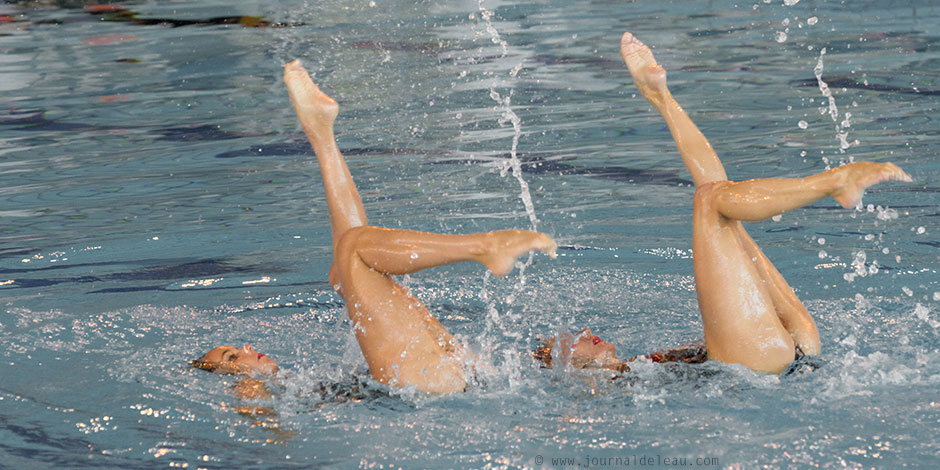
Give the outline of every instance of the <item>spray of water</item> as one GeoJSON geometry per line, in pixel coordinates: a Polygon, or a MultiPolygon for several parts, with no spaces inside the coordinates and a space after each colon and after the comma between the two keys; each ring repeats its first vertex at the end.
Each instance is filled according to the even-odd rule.
{"type": "Polygon", "coordinates": [[[817,80],[818,86],[821,93],[828,101],[828,112],[835,125],[836,138],[839,142],[840,153],[844,153],[851,145],[848,141],[848,129],[851,124],[851,112],[846,112],[841,122],[839,119],[839,111],[831,91],[827,83],[822,79],[822,75],[824,67],[824,57],[826,53],[826,48],[822,48],[815,67],[814,68],[814,74],[817,80]]]}
{"type": "MultiPolygon", "coordinates": [[[[523,176],[520,162],[517,152],[518,145],[521,135],[521,120],[511,107],[512,90],[506,96],[502,96],[495,88],[491,88],[489,96],[497,103],[497,109],[501,114],[499,121],[502,126],[507,122],[511,123],[514,133],[510,151],[510,159],[502,164],[500,175],[505,176],[509,168],[517,180],[521,189],[519,196],[523,203],[533,231],[537,229],[537,219],[528,185],[523,176]]],[[[486,31],[490,36],[492,42],[501,48],[501,57],[505,57],[508,53],[508,43],[502,39],[498,31],[492,23],[493,12],[486,9],[483,0],[479,0],[478,9],[486,31]]],[[[518,64],[508,73],[514,79],[522,68],[522,64],[518,64]]]]}
{"type": "MultiPolygon", "coordinates": [[[[528,184],[524,179],[521,162],[518,157],[518,146],[522,131],[522,121],[512,108],[512,90],[502,94],[494,87],[489,90],[489,96],[496,104],[496,110],[500,113],[499,124],[504,125],[509,122],[513,127],[513,135],[509,159],[500,163],[500,175],[504,177],[511,171],[520,186],[519,196],[524,206],[532,230],[537,230],[538,221],[528,184]]],[[[491,334],[494,329],[499,329],[503,336],[510,338],[515,342],[522,338],[521,329],[517,323],[524,317],[519,313],[514,313],[511,308],[501,316],[495,305],[496,299],[490,299],[487,293],[487,286],[490,276],[488,272],[485,277],[481,296],[487,303],[486,327],[481,337],[484,344],[490,343],[491,334]]],[[[486,8],[483,0],[478,1],[478,10],[484,29],[492,42],[501,48],[500,58],[506,57],[509,51],[509,45],[500,35],[492,20],[494,13],[486,8]]],[[[525,262],[517,262],[516,266],[519,270],[518,282],[514,286],[512,292],[504,299],[507,304],[512,304],[515,298],[525,287],[526,282],[525,271],[532,263],[534,254],[530,253],[525,262]]],[[[506,350],[502,359],[508,364],[508,369],[515,372],[510,374],[510,388],[518,379],[517,375],[519,370],[518,355],[506,350]]],[[[515,79],[523,66],[520,62],[509,71],[509,77],[515,79]]]]}

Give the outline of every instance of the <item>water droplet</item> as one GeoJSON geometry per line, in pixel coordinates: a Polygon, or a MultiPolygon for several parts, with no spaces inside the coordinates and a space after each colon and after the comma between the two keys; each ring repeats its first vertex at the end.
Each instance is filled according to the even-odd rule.
{"type": "Polygon", "coordinates": [[[909,288],[905,286],[903,287],[902,288],[903,293],[909,297],[910,297],[913,295],[913,291],[909,288]]]}
{"type": "Polygon", "coordinates": [[[818,257],[821,259],[825,259],[828,255],[826,251],[824,250],[820,250],[818,253],[818,257]]]}
{"type": "Polygon", "coordinates": [[[416,259],[420,256],[415,252],[412,252],[410,256],[411,259],[416,259]]]}
{"type": "Polygon", "coordinates": [[[919,226],[916,231],[917,234],[924,234],[926,231],[925,227],[921,226],[919,226]]]}
{"type": "Polygon", "coordinates": [[[774,222],[779,222],[782,220],[782,216],[783,215],[780,214],[773,216],[772,219],[774,222]]]}
{"type": "Polygon", "coordinates": [[[784,0],[785,7],[786,6],[792,6],[797,4],[801,0],[784,0]]]}
{"type": "Polygon", "coordinates": [[[929,317],[929,309],[918,302],[915,307],[914,314],[920,319],[926,321],[929,317]]]}
{"type": "Polygon", "coordinates": [[[823,245],[826,243],[826,239],[822,237],[820,237],[817,241],[818,244],[823,245]]]}
{"type": "MultiPolygon", "coordinates": [[[[807,129],[808,127],[808,123],[804,120],[800,120],[798,123],[798,127],[801,129],[807,129]]],[[[805,156],[805,151],[803,153],[805,156]]]]}
{"type": "Polygon", "coordinates": [[[778,31],[777,33],[776,31],[774,38],[776,42],[781,43],[785,42],[787,39],[787,35],[786,33],[782,31],[778,31]]]}
{"type": "Polygon", "coordinates": [[[819,19],[815,16],[814,16],[807,19],[807,24],[812,26],[813,25],[817,24],[818,20],[819,19]]]}

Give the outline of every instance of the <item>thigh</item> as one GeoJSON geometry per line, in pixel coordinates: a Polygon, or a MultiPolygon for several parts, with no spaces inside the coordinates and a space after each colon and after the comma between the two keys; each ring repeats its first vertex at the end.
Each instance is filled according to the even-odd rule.
{"type": "Polygon", "coordinates": [[[780,273],[748,234],[742,226],[737,231],[739,241],[754,264],[771,297],[777,315],[786,330],[790,333],[796,344],[805,355],[818,355],[821,349],[820,342],[816,325],[806,308],[780,273]]]}
{"type": "Polygon", "coordinates": [[[397,284],[391,277],[366,265],[357,255],[355,235],[359,231],[354,229],[343,237],[334,255],[334,265],[350,319],[354,323],[357,340],[374,378],[383,383],[394,386],[413,385],[422,391],[447,393],[462,390],[465,386],[463,367],[457,356],[459,344],[430,314],[425,306],[406,289],[397,284]]]}
{"type": "Polygon", "coordinates": [[[702,316],[709,359],[742,364],[757,370],[772,372],[782,371],[793,359],[795,350],[792,338],[777,317],[772,297],[762,277],[738,237],[741,222],[723,217],[715,208],[714,199],[726,181],[700,185],[695,194],[693,228],[693,256],[699,305],[702,316]]]}

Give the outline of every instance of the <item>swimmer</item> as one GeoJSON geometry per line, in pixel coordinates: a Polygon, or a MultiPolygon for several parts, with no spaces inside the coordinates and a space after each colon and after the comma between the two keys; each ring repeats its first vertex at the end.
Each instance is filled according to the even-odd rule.
{"type": "MultiPolygon", "coordinates": [[[[238,379],[231,390],[236,398],[245,400],[268,399],[273,397],[266,381],[276,376],[279,370],[278,364],[264,354],[255,351],[251,345],[247,344],[241,348],[225,345],[214,348],[190,364],[194,367],[216,373],[236,375],[238,379]]],[[[261,406],[230,405],[222,403],[223,408],[230,408],[242,415],[253,420],[251,425],[263,428],[273,433],[275,437],[267,442],[276,443],[285,443],[295,435],[295,431],[282,428],[279,423],[277,414],[271,407],[261,406]]]]}
{"type": "Polygon", "coordinates": [[[241,348],[225,345],[216,347],[191,363],[193,367],[213,372],[238,375],[267,377],[276,375],[279,369],[278,363],[264,354],[256,351],[249,343],[241,348]]]}
{"type": "MultiPolygon", "coordinates": [[[[800,354],[814,357],[820,353],[821,346],[816,324],[792,289],[744,229],[741,222],[763,220],[831,196],[845,209],[857,207],[866,187],[885,181],[911,181],[910,176],[893,164],[865,162],[853,163],[808,177],[760,179],[736,182],[728,180],[723,166],[707,140],[672,96],[666,85],[666,71],[656,62],[650,49],[631,34],[626,32],[621,38],[621,54],[637,88],[666,121],[680,154],[696,185],[693,203],[693,262],[698,300],[704,328],[704,349],[697,345],[661,352],[648,356],[655,361],[701,362],[705,359],[745,365],[759,372],[780,373],[800,354]]],[[[627,366],[617,358],[613,347],[587,331],[567,340],[565,354],[575,366],[623,370],[627,366]]],[[[536,357],[551,358],[551,344],[537,352],[536,357]]]]}
{"type": "MultiPolygon", "coordinates": [[[[554,259],[556,244],[546,235],[529,231],[510,230],[468,235],[446,235],[369,226],[363,205],[352,177],[335,141],[333,124],[338,112],[338,104],[318,88],[299,61],[295,60],[285,66],[284,79],[293,106],[318,159],[325,189],[332,233],[333,262],[329,272],[329,282],[343,298],[358,342],[374,379],[389,386],[412,386],[419,390],[432,393],[446,393],[464,390],[467,386],[466,373],[472,359],[462,346],[429,312],[425,305],[391,277],[460,261],[477,261],[498,276],[505,276],[513,269],[516,258],[532,250],[541,250],[554,259]]],[[[275,362],[246,345],[242,350],[229,346],[217,347],[193,363],[198,367],[214,371],[252,375],[274,375],[278,370],[275,362]]]]}
{"type": "Polygon", "coordinates": [[[329,272],[329,282],[344,299],[356,337],[374,380],[390,386],[412,386],[418,390],[433,393],[450,393],[464,390],[467,385],[467,370],[472,359],[462,345],[431,315],[425,305],[391,277],[460,261],[477,261],[499,277],[510,273],[517,257],[537,249],[554,258],[556,245],[548,235],[529,231],[509,230],[467,235],[448,235],[369,226],[359,194],[335,140],[333,124],[338,112],[338,104],[317,87],[299,61],[295,60],[285,65],[284,78],[291,101],[305,133],[317,156],[326,194],[332,232],[333,262],[329,272]]]}

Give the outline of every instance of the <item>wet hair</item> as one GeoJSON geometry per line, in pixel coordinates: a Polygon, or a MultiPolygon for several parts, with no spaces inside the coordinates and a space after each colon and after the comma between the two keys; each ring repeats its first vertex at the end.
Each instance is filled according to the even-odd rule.
{"type": "Polygon", "coordinates": [[[215,373],[225,373],[234,374],[239,372],[231,367],[232,366],[219,361],[210,361],[206,360],[207,353],[198,358],[190,361],[191,367],[215,373]]]}
{"type": "Polygon", "coordinates": [[[190,361],[190,365],[195,368],[211,372],[216,372],[222,365],[218,362],[214,362],[202,360],[204,356],[197,359],[190,361]]]}
{"type": "MultiPolygon", "coordinates": [[[[549,368],[553,367],[552,351],[556,342],[556,338],[551,338],[543,339],[542,344],[532,351],[533,358],[539,361],[542,368],[549,368]]],[[[626,362],[621,362],[615,367],[608,367],[596,366],[593,361],[587,362],[576,361],[572,360],[572,366],[579,369],[607,369],[614,370],[621,373],[631,371],[626,362]]]]}
{"type": "Polygon", "coordinates": [[[533,351],[532,354],[534,359],[538,360],[543,368],[549,368],[553,366],[552,352],[555,342],[555,338],[548,338],[543,340],[542,344],[533,351]]]}

